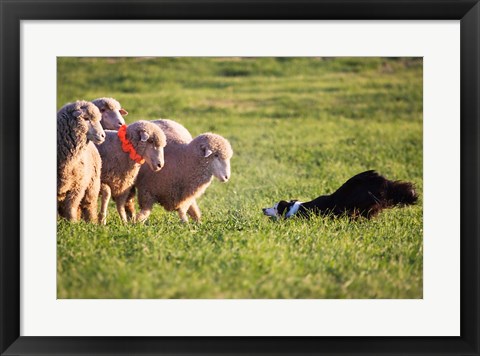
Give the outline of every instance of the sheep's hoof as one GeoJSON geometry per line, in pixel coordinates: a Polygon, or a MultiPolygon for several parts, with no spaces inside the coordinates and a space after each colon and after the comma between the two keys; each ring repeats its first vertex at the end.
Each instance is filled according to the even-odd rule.
{"type": "Polygon", "coordinates": [[[146,222],[147,218],[140,217],[136,217],[133,222],[137,224],[144,224],[146,222]]]}

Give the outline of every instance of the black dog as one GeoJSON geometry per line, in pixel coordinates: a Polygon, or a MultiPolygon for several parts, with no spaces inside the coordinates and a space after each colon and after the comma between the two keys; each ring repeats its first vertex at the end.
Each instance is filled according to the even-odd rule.
{"type": "Polygon", "coordinates": [[[383,209],[399,205],[409,205],[413,204],[417,201],[418,197],[413,184],[409,182],[395,181],[391,181],[371,170],[358,174],[351,178],[332,194],[321,196],[309,202],[301,202],[294,200],[288,202],[282,200],[270,208],[261,209],[266,216],[289,218],[295,215],[296,216],[308,217],[313,214],[318,215],[322,214],[335,216],[346,215],[353,218],[362,217],[370,218],[376,215],[383,209]]]}

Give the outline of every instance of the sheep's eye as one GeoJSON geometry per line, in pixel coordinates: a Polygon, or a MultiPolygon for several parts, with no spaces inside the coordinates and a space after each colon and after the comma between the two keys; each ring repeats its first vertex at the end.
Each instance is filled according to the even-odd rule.
{"type": "Polygon", "coordinates": [[[88,117],[84,117],[82,118],[86,121],[90,121],[88,117]]]}
{"type": "Polygon", "coordinates": [[[214,157],[218,158],[220,156],[217,154],[215,154],[214,157]]]}
{"type": "Polygon", "coordinates": [[[151,138],[146,141],[149,143],[153,143],[153,138],[152,140],[151,138]]]}
{"type": "Polygon", "coordinates": [[[101,110],[100,108],[100,112],[103,113],[106,111],[103,107],[101,110]]]}

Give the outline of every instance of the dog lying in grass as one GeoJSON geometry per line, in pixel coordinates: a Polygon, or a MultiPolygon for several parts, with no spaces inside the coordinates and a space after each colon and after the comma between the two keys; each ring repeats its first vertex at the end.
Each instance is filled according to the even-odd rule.
{"type": "Polygon", "coordinates": [[[332,194],[320,196],[312,201],[306,202],[302,202],[295,200],[286,201],[282,200],[277,203],[272,207],[262,209],[264,214],[271,217],[281,218],[302,217],[307,218],[312,215],[328,215],[339,216],[346,215],[353,218],[364,217],[368,219],[375,216],[384,209],[396,206],[402,206],[415,204],[418,198],[413,183],[400,181],[391,181],[380,175],[375,170],[370,170],[358,174],[351,178],[332,194]]]}

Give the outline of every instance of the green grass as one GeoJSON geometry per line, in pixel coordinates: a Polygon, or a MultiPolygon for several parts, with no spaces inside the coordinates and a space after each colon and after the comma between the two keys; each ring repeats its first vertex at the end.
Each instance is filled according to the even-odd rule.
{"type": "Polygon", "coordinates": [[[423,298],[422,139],[422,60],[409,58],[58,58],[58,109],[67,102],[104,96],[116,97],[129,112],[127,122],[143,119],[172,118],[185,125],[194,136],[211,130],[229,139],[234,150],[231,181],[223,184],[215,180],[198,203],[203,214],[203,224],[182,224],[176,215],[157,206],[145,225],[122,225],[111,203],[107,227],[58,220],[57,255],[57,289],[59,298],[423,298]],[[262,215],[261,209],[283,198],[306,200],[332,192],[353,175],[367,169],[375,169],[389,178],[414,181],[421,196],[417,206],[385,211],[375,219],[352,221],[319,217],[308,220],[272,221],[262,215]]]}

